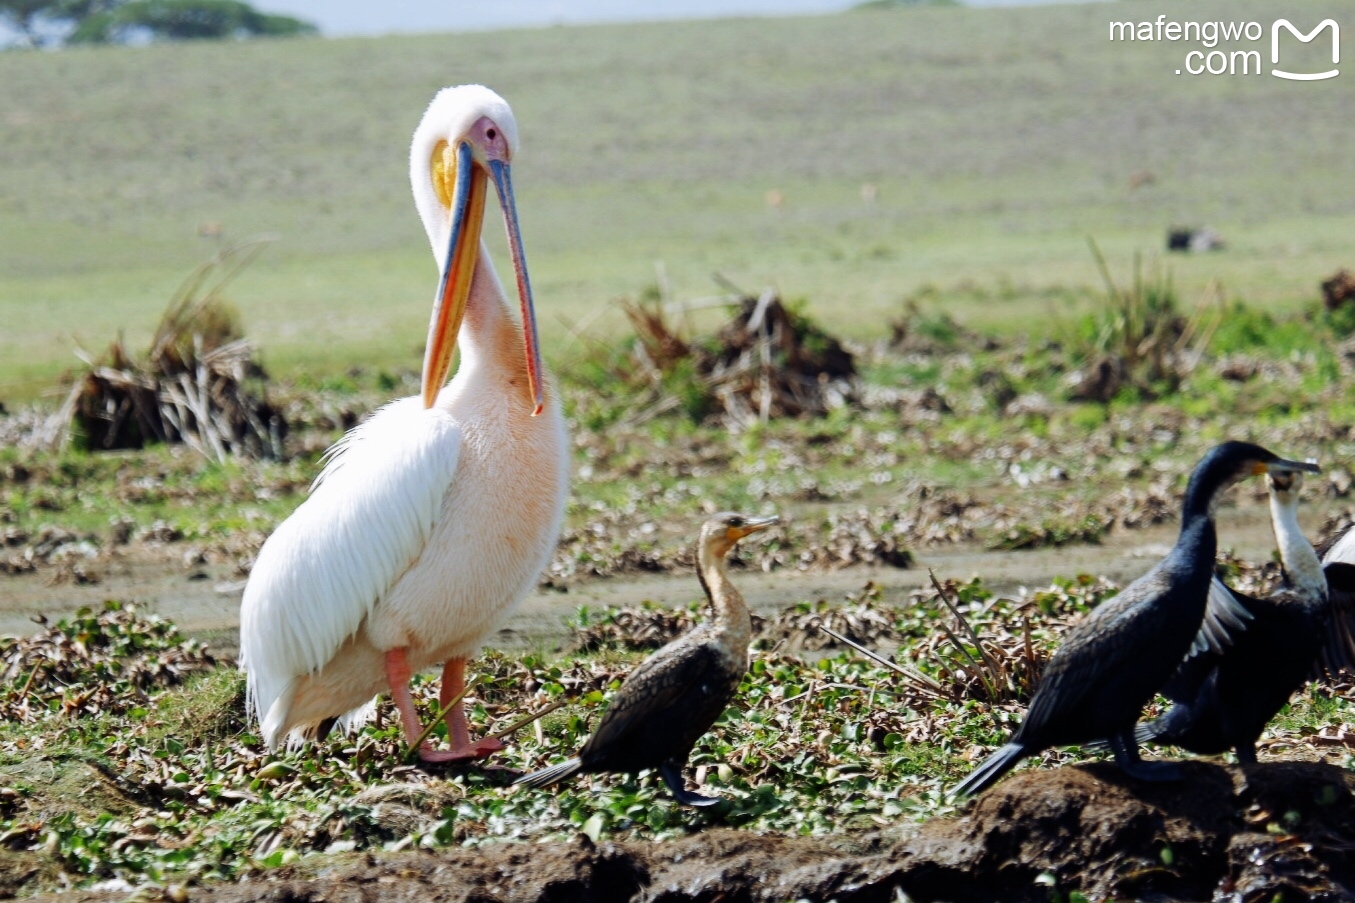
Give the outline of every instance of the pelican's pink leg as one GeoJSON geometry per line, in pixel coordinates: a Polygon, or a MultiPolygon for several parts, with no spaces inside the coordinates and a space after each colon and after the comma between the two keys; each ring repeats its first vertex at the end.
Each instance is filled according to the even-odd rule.
{"type": "MultiPolygon", "coordinates": [[[[412,745],[424,732],[409,690],[409,682],[412,676],[404,648],[396,648],[385,653],[384,661],[386,674],[393,701],[398,709],[407,742],[412,745]]],[[[432,750],[428,743],[424,743],[420,750],[421,757],[432,750]]]]}
{"type": "MultiPolygon", "coordinates": [[[[447,710],[445,717],[453,758],[483,758],[505,747],[499,739],[486,738],[472,743],[469,734],[469,728],[462,701],[458,701],[453,707],[447,710]]],[[[445,708],[450,700],[462,693],[465,688],[465,657],[447,660],[444,666],[440,691],[440,704],[445,708]]]]}
{"type": "MultiPolygon", "coordinates": [[[[391,650],[385,654],[385,669],[393,700],[399,711],[407,742],[412,745],[424,731],[420,721],[409,690],[409,682],[412,676],[404,647],[391,650]]],[[[503,747],[501,741],[485,739],[476,744],[458,743],[455,749],[443,751],[433,749],[430,743],[424,742],[419,749],[419,756],[423,761],[433,763],[484,757],[503,747]]],[[[449,693],[444,682],[442,698],[447,701],[460,692],[460,684],[449,693]]],[[[464,714],[459,703],[454,710],[459,714],[462,731],[466,731],[464,714]]],[[[450,712],[447,719],[450,726],[453,717],[450,712]]],[[[463,659],[461,675],[465,675],[463,659]]]]}

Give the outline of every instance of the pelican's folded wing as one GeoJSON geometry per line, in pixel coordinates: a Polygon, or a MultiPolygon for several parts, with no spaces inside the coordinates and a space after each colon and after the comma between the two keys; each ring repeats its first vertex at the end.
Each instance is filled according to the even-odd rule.
{"type": "Polygon", "coordinates": [[[272,534],[259,552],[244,593],[241,612],[241,667],[248,672],[249,709],[262,719],[296,677],[318,671],[357,630],[402,574],[417,560],[429,538],[444,497],[454,478],[461,444],[461,430],[455,420],[437,408],[426,410],[418,398],[405,398],[387,405],[349,432],[330,450],[323,470],[306,501],[272,534]]]}

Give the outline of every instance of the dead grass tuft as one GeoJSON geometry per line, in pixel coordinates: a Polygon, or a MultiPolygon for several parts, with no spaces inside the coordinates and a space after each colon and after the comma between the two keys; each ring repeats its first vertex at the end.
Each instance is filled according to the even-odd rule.
{"type": "Polygon", "coordinates": [[[185,443],[208,458],[220,461],[233,454],[257,458],[282,458],[286,423],[278,409],[268,403],[263,387],[266,374],[254,360],[252,347],[242,334],[235,314],[222,295],[224,288],[262,249],[260,241],[228,247],[195,271],[181,287],[162,316],[145,361],[134,360],[119,337],[111,344],[103,362],[89,361],[89,370],[76,382],[61,409],[47,422],[45,439],[61,446],[73,440],[94,450],[135,449],[153,443],[185,443]]]}
{"type": "Polygon", "coordinates": [[[681,329],[670,323],[663,302],[623,302],[622,307],[636,334],[634,354],[638,369],[632,378],[649,383],[649,398],[631,419],[636,423],[681,407],[698,420],[714,419],[736,429],[776,419],[823,415],[857,399],[855,358],[838,340],[821,329],[806,316],[785,305],[774,291],[768,290],[757,296],[743,295],[737,299],[737,314],[713,336],[705,339],[684,336],[681,329]]]}

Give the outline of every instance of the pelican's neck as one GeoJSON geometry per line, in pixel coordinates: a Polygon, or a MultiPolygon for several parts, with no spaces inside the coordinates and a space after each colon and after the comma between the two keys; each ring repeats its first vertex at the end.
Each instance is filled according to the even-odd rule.
{"type": "MultiPolygon", "coordinates": [[[[488,375],[505,393],[513,396],[512,403],[529,415],[534,405],[529,382],[522,328],[513,317],[508,300],[485,247],[482,241],[473,276],[464,318],[457,341],[460,360],[455,379],[469,379],[481,374],[488,375]]],[[[546,392],[546,405],[551,404],[550,393],[546,392]]]]}
{"type": "Polygon", "coordinates": [[[1312,546],[1303,534],[1297,519],[1298,498],[1296,492],[1279,493],[1272,491],[1269,497],[1273,531],[1283,566],[1289,581],[1293,587],[1310,596],[1325,597],[1326,581],[1321,564],[1312,546]]]}
{"type": "Polygon", "coordinates": [[[698,555],[698,576],[714,611],[716,628],[728,636],[730,645],[745,651],[751,639],[752,627],[751,618],[743,598],[728,577],[726,556],[708,548],[702,543],[698,555]]]}

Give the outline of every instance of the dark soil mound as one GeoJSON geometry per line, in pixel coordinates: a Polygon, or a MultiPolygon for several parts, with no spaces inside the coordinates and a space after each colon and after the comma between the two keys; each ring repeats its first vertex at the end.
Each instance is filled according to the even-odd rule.
{"type": "Polygon", "coordinates": [[[1048,772],[1028,771],[1009,779],[979,800],[965,818],[928,824],[917,838],[892,851],[900,884],[915,900],[1050,900],[1049,884],[1064,890],[1076,889],[1092,899],[1214,900],[1230,894],[1229,900],[1355,900],[1355,875],[1349,850],[1355,838],[1354,775],[1333,766],[1307,763],[1272,763],[1245,769],[1228,769],[1205,763],[1187,763],[1188,781],[1157,785],[1131,781],[1109,762],[1048,772]]]}
{"type": "MultiPolygon", "coordinates": [[[[1273,763],[1242,769],[1188,762],[1185,783],[1149,785],[1127,780],[1109,763],[1017,774],[980,799],[964,817],[932,821],[904,842],[871,835],[849,839],[764,837],[721,828],[667,843],[642,842],[518,844],[330,859],[278,869],[263,879],[188,890],[189,899],[222,903],[261,899],[280,901],[414,900],[471,903],[658,901],[669,903],[835,900],[839,903],[888,903],[902,898],[953,903],[1048,901],[1077,890],[1090,899],[1145,899],[1183,901],[1355,901],[1355,775],[1327,764],[1273,763]]],[[[65,900],[124,900],[124,893],[65,895],[65,900]]]]}

